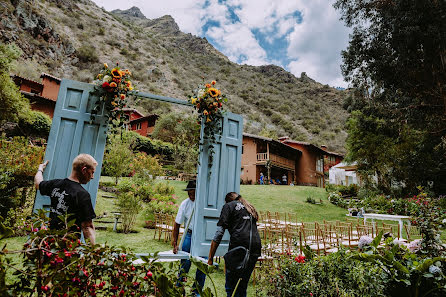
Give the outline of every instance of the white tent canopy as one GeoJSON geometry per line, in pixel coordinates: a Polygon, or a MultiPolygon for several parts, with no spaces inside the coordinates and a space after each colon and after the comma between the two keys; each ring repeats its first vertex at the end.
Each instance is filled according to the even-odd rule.
{"type": "Polygon", "coordinates": [[[334,166],[329,169],[329,182],[330,184],[341,185],[359,184],[359,178],[357,177],[356,170],[356,163],[348,164],[342,162],[334,166]]]}

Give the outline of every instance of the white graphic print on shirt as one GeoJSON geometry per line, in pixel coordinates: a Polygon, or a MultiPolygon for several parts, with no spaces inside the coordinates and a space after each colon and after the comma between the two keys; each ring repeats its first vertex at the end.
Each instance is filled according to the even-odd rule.
{"type": "Polygon", "coordinates": [[[237,202],[235,209],[238,211],[244,208],[244,205],[243,204],[239,202],[238,204],[237,202]]]}
{"type": "Polygon", "coordinates": [[[59,215],[63,215],[67,212],[68,208],[65,201],[65,196],[69,195],[64,191],[62,192],[61,193],[59,188],[54,188],[51,194],[51,196],[58,199],[58,203],[56,207],[56,209],[52,208],[51,207],[50,211],[55,213],[59,215]]]}

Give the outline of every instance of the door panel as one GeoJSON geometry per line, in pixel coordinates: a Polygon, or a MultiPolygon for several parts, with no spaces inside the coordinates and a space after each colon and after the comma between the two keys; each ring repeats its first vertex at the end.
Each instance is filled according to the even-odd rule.
{"type": "MultiPolygon", "coordinates": [[[[212,168],[209,170],[208,161],[208,147],[204,146],[200,152],[198,173],[197,180],[197,190],[193,223],[192,244],[191,252],[192,256],[207,256],[209,252],[210,244],[215,233],[217,224],[224,201],[225,196],[229,191],[240,192],[240,178],[243,120],[240,115],[230,113],[226,113],[222,122],[222,135],[217,137],[217,142],[214,146],[215,153],[212,168]]],[[[229,244],[229,233],[226,231],[215,256],[221,256],[226,252],[229,244]]]]}
{"type": "MultiPolygon", "coordinates": [[[[91,194],[93,206],[95,206],[97,192],[106,140],[106,118],[101,114],[97,115],[94,122],[90,124],[91,110],[97,98],[90,95],[94,87],[93,85],[70,80],[62,80],[55,108],[52,124],[45,154],[45,159],[50,161],[44,173],[44,180],[61,178],[65,178],[69,176],[71,172],[72,161],[79,153],[87,153],[93,156],[98,162],[94,179],[87,184],[82,186],[91,194]]],[[[33,210],[43,208],[49,210],[50,204],[50,200],[48,196],[43,196],[37,191],[33,210]]]]}

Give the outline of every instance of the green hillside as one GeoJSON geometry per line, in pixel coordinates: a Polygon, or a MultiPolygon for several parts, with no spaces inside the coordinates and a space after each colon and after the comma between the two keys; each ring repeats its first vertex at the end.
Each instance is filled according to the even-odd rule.
{"type": "MultiPolygon", "coordinates": [[[[0,41],[6,43],[14,42],[22,49],[23,53],[13,72],[22,76],[38,80],[41,72],[47,72],[59,77],[91,82],[104,61],[113,66],[118,61],[122,67],[131,69],[138,90],[185,99],[203,81],[217,80],[219,88],[229,97],[228,109],[233,112],[243,114],[245,121],[245,132],[257,134],[262,131],[270,131],[278,136],[289,136],[293,139],[328,145],[329,150],[343,152],[346,135],[344,124],[348,114],[342,107],[343,100],[347,93],[316,82],[304,73],[298,78],[278,66],[270,65],[255,67],[233,63],[204,39],[181,32],[172,17],[166,16],[149,21],[136,7],[126,11],[107,12],[88,0],[77,1],[65,0],[28,1],[22,0],[0,0],[0,41]]],[[[138,100],[132,104],[141,111],[164,113],[173,107],[151,102],[138,100]]]]}

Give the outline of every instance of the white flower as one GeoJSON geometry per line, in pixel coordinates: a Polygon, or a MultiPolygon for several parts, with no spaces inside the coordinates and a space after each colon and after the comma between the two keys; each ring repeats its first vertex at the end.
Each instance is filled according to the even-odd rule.
{"type": "Polygon", "coordinates": [[[359,240],[358,247],[361,249],[366,246],[370,245],[373,240],[374,239],[369,236],[361,236],[361,238],[359,240]]]}
{"type": "Polygon", "coordinates": [[[103,79],[103,82],[110,82],[111,81],[111,77],[109,75],[105,75],[103,79]]]}
{"type": "Polygon", "coordinates": [[[399,245],[400,246],[404,244],[405,242],[406,241],[396,238],[393,240],[393,244],[395,245],[399,245]]]}
{"type": "Polygon", "coordinates": [[[408,248],[411,252],[416,252],[420,249],[421,245],[421,239],[416,239],[409,243],[408,248]]]}
{"type": "Polygon", "coordinates": [[[200,97],[204,96],[205,92],[203,89],[200,89],[198,92],[198,97],[200,97]]]}
{"type": "Polygon", "coordinates": [[[429,267],[429,271],[430,273],[436,275],[434,274],[438,274],[441,273],[441,269],[438,267],[434,265],[432,265],[429,267]]]}

